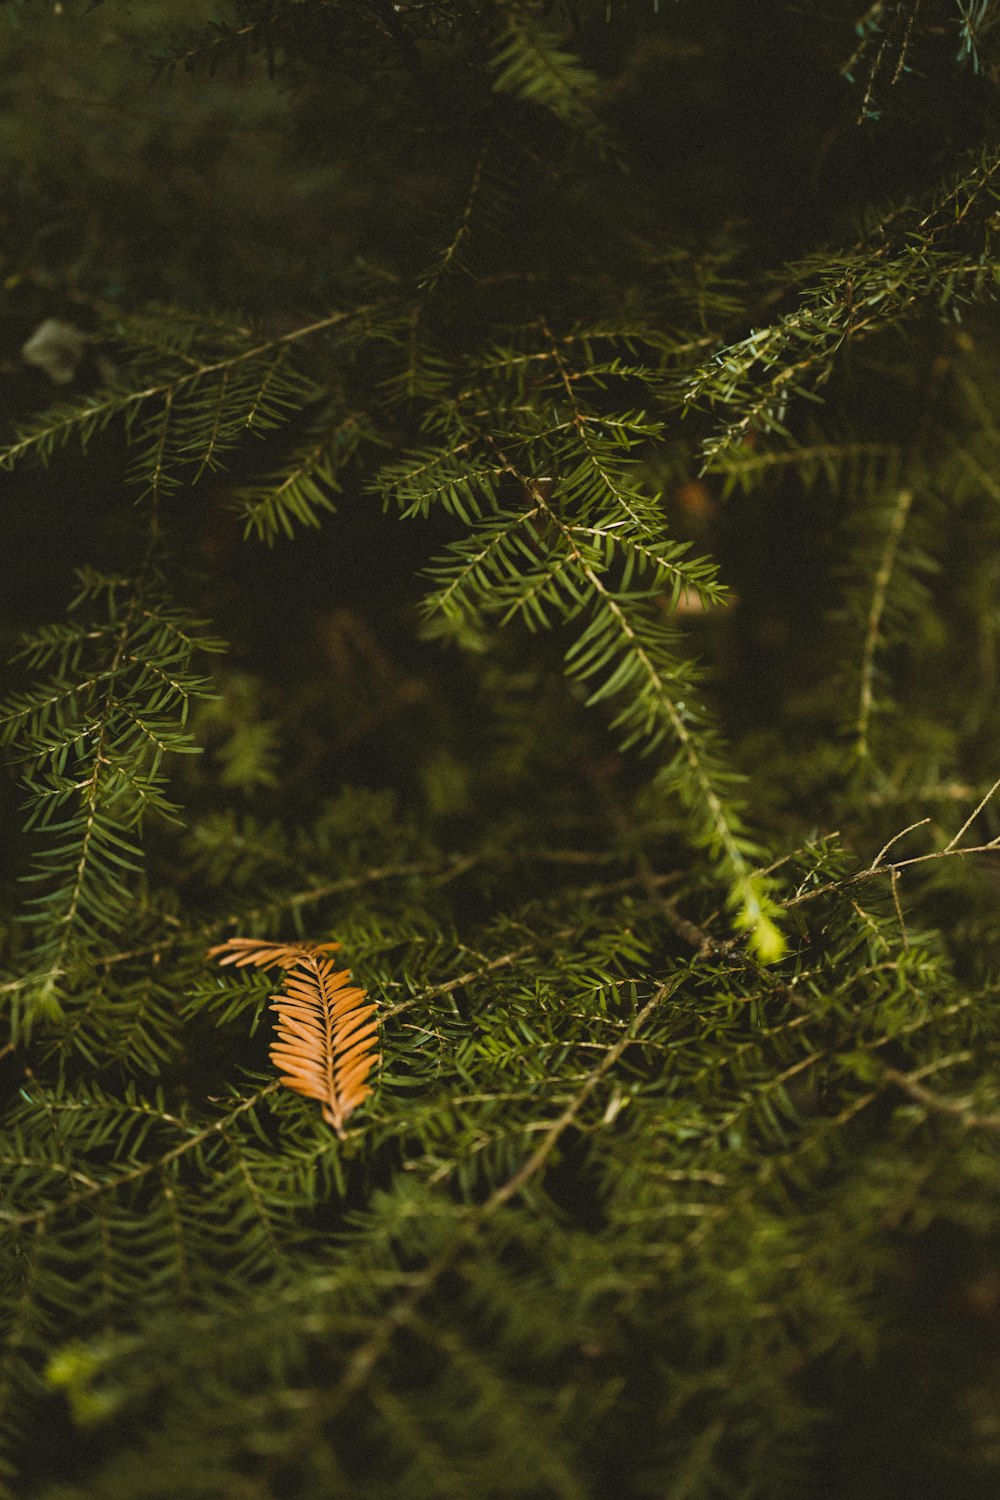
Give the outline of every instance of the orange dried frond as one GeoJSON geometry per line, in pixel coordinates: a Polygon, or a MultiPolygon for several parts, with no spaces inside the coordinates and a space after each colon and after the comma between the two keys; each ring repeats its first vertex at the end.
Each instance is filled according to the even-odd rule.
{"type": "Polygon", "coordinates": [[[286,976],[284,992],[272,997],[278,1040],[271,1046],[270,1059],[281,1072],[281,1082],[298,1093],[321,1102],[323,1117],[342,1138],[347,1116],[373,1091],[366,1079],[377,1060],[377,1020],[375,1007],[361,988],[349,985],[350,970],[335,971],[333,963],[314,954],[300,956],[292,972],[286,976]]]}
{"type": "Polygon", "coordinates": [[[283,943],[234,936],[209,950],[208,956],[227,966],[264,968],[281,967],[287,971],[282,993],[271,996],[277,1037],[270,1050],[270,1060],[281,1072],[280,1082],[296,1092],[320,1102],[324,1118],[342,1138],[346,1119],[373,1090],[367,1079],[378,1058],[376,1007],[361,988],[349,984],[350,970],[337,971],[327,955],[341,948],[339,943],[283,943]]]}
{"type": "Polygon", "coordinates": [[[224,942],[209,949],[207,958],[218,958],[221,965],[250,966],[261,968],[280,967],[289,970],[304,957],[336,951],[342,946],[337,942],[323,943],[300,942],[296,943],[272,942],[254,938],[232,937],[224,942]]]}

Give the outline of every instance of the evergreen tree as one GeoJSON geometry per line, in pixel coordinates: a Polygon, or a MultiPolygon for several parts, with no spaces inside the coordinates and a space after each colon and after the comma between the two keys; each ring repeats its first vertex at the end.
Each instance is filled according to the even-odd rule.
{"type": "Polygon", "coordinates": [[[458,1500],[992,1498],[1000,1485],[1000,864],[1000,110],[997,0],[755,0],[607,6],[584,0],[230,0],[226,5],[8,0],[0,6],[3,449],[4,822],[0,1426],[0,1494],[42,1500],[458,1500]]]}

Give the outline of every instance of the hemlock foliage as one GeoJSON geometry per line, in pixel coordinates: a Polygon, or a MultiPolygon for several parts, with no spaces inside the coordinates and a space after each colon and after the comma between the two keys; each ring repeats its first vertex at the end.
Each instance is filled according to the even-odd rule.
{"type": "Polygon", "coordinates": [[[1000,7],[994,1],[605,5],[497,0],[238,0],[225,6],[9,1],[0,6],[3,447],[5,845],[0,1240],[2,1494],[50,1500],[511,1497],[989,1497],[1000,1483],[1000,917],[997,910],[1000,645],[1000,7]],[[270,1068],[269,976],[215,969],[205,952],[234,934],[339,943],[380,1014],[383,1057],[373,1091],[339,1138],[270,1068]]]}

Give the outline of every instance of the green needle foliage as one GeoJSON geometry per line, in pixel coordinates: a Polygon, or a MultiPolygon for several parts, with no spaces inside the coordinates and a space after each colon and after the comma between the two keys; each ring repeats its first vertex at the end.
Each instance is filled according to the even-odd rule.
{"type": "Polygon", "coordinates": [[[1000,924],[996,900],[1000,821],[1000,7],[993,0],[641,5],[499,0],[227,0],[226,5],[0,2],[0,321],[3,742],[0,991],[0,1495],[26,1500],[606,1500],[993,1499],[1000,1485],[1000,924]],[[378,1011],[381,1062],[340,1138],[272,1066],[274,977],[206,959],[231,936],[331,944],[378,1011]]]}

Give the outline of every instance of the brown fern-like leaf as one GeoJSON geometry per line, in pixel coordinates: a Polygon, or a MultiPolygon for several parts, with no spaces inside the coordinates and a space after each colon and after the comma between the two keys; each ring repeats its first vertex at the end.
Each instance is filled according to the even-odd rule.
{"type": "Polygon", "coordinates": [[[262,968],[280,967],[286,970],[283,992],[271,997],[277,1035],[270,1051],[270,1060],[281,1072],[281,1082],[296,1092],[321,1102],[323,1117],[343,1139],[346,1118],[373,1090],[367,1079],[378,1058],[377,1041],[378,1022],[375,1007],[362,989],[349,984],[350,970],[337,971],[326,954],[338,950],[339,943],[282,943],[235,937],[210,949],[207,957],[217,958],[221,964],[262,968]]]}
{"type": "Polygon", "coordinates": [[[373,1091],[366,1079],[376,1062],[378,1021],[374,1006],[363,990],[349,984],[350,970],[336,971],[331,960],[308,954],[286,975],[283,993],[272,997],[271,1009],[276,1012],[277,1041],[271,1046],[270,1059],[282,1072],[281,1082],[298,1093],[320,1101],[324,1118],[342,1138],[348,1115],[373,1091]]]}
{"type": "Polygon", "coordinates": [[[323,943],[299,942],[290,944],[243,937],[231,937],[224,942],[209,949],[207,958],[217,958],[221,965],[250,966],[261,968],[279,967],[288,970],[304,957],[336,951],[342,946],[337,942],[323,943]]]}

